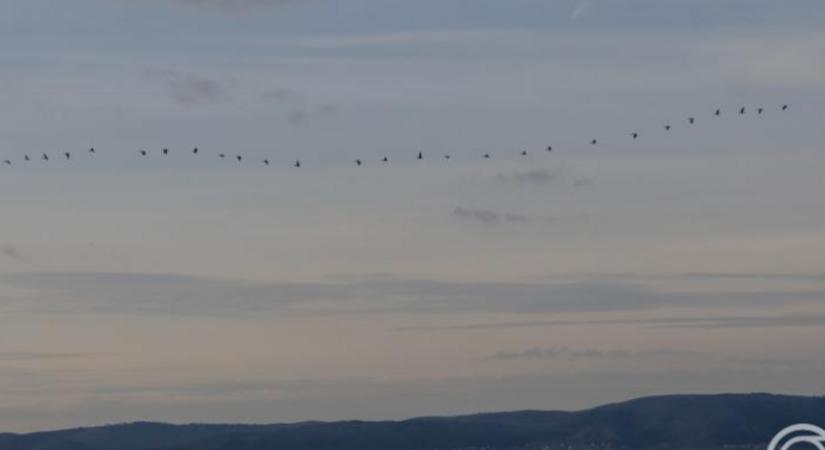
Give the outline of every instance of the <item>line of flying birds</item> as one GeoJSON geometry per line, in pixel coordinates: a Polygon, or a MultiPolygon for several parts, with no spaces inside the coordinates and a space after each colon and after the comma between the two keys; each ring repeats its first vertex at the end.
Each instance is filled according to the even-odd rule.
{"type": "MultiPolygon", "coordinates": [[[[238,162],[242,162],[244,159],[243,155],[238,154],[233,156],[225,153],[219,153],[218,157],[222,159],[234,159],[238,162]]],[[[630,133],[630,137],[634,140],[639,139],[641,135],[639,131],[630,133]]],[[[687,118],[688,125],[692,125],[696,123],[697,118],[692,116],[687,118]]],[[[69,161],[72,157],[72,152],[63,152],[62,157],[69,161]]],[[[40,158],[43,161],[50,161],[50,154],[43,153],[40,158]]],[[[141,157],[145,157],[149,156],[148,150],[139,150],[138,152],[141,157]]],[[[738,115],[744,115],[748,112],[746,107],[741,107],[738,111],[738,115]]],[[[355,159],[354,164],[359,167],[365,163],[362,159],[355,159]]],[[[2,162],[6,166],[13,166],[13,160],[6,159],[2,162]]],[[[762,107],[758,107],[756,110],[757,115],[762,115],[766,110],[762,107]]],[[[790,107],[786,104],[782,104],[778,109],[782,111],[787,111],[790,107]]],[[[292,166],[296,168],[301,168],[302,164],[300,160],[296,160],[292,166]]],[[[168,148],[164,148],[160,151],[162,155],[169,155],[170,151],[168,148]]],[[[262,159],[261,164],[268,166],[271,164],[270,159],[262,159]]],[[[723,113],[721,109],[715,109],[714,116],[719,117],[723,113]]],[[[34,158],[27,154],[23,156],[23,161],[30,161],[34,158]]],[[[663,126],[665,131],[671,131],[672,125],[668,123],[663,126]]],[[[417,157],[418,160],[424,160],[424,152],[418,152],[417,157]]],[[[492,156],[491,153],[484,153],[482,157],[489,160],[492,156]]],[[[590,145],[598,145],[598,139],[591,139],[590,145]]],[[[195,155],[200,154],[200,150],[196,147],[191,152],[195,155]]],[[[95,148],[89,148],[88,154],[96,154],[95,148]]],[[[381,161],[384,163],[390,163],[389,158],[385,156],[381,161]]],[[[521,151],[520,156],[528,156],[528,151],[521,151]]],[[[447,160],[451,160],[451,155],[447,154],[442,157],[447,160]]],[[[552,152],[554,147],[548,146],[546,152],[552,152]]]]}

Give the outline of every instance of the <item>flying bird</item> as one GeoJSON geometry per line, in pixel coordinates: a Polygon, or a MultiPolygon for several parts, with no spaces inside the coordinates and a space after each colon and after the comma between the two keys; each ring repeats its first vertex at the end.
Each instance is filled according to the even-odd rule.
{"type": "Polygon", "coordinates": [[[296,160],[295,165],[294,163],[294,167],[298,168],[302,167],[301,166],[300,160],[296,160]]]}
{"type": "Polygon", "coordinates": [[[264,165],[268,166],[270,165],[270,161],[267,159],[265,159],[262,161],[264,165]]]}
{"type": "Polygon", "coordinates": [[[757,109],[757,113],[760,115],[763,114],[764,110],[764,108],[760,107],[757,109]]]}
{"type": "Polygon", "coordinates": [[[591,142],[591,145],[595,145],[599,142],[595,139],[594,138],[591,142]]]}
{"type": "Polygon", "coordinates": [[[360,159],[356,159],[355,162],[355,163],[359,168],[362,164],[362,161],[360,159]]]}
{"type": "Polygon", "coordinates": [[[782,106],[781,109],[783,111],[785,111],[790,107],[786,104],[782,106]]]}
{"type": "Polygon", "coordinates": [[[147,151],[145,150],[141,150],[139,151],[141,155],[142,156],[147,156],[147,151]]]}
{"type": "Polygon", "coordinates": [[[522,151],[521,154],[521,156],[527,156],[528,152],[526,151],[522,151]]]}
{"type": "Polygon", "coordinates": [[[488,153],[486,153],[482,156],[486,159],[490,159],[491,157],[492,156],[488,153]]]}
{"type": "Polygon", "coordinates": [[[241,162],[243,158],[242,159],[242,155],[236,155],[236,160],[239,162],[241,162]]]}
{"type": "Polygon", "coordinates": [[[444,158],[445,160],[449,160],[451,159],[451,155],[447,154],[445,156],[444,154],[444,158]]]}
{"type": "Polygon", "coordinates": [[[384,157],[382,161],[382,162],[386,163],[390,162],[389,161],[388,157],[384,157]]]}
{"type": "Polygon", "coordinates": [[[165,147],[162,151],[163,155],[167,155],[169,154],[169,150],[166,148],[165,147]]]}
{"type": "Polygon", "coordinates": [[[42,160],[47,161],[49,160],[49,156],[45,153],[43,153],[42,158],[42,160]]]}
{"type": "Polygon", "coordinates": [[[95,150],[94,148],[90,148],[89,151],[89,153],[93,154],[97,152],[95,150]]]}
{"type": "Polygon", "coordinates": [[[553,148],[552,146],[548,146],[546,150],[549,152],[552,152],[553,148]]]}
{"type": "Polygon", "coordinates": [[[739,114],[742,115],[744,115],[746,113],[746,109],[745,107],[741,107],[740,111],[739,109],[739,114]]]}
{"type": "Polygon", "coordinates": [[[221,153],[217,156],[219,156],[219,158],[224,158],[227,156],[223,153],[221,153]]]}
{"type": "Polygon", "coordinates": [[[639,133],[637,132],[633,132],[632,135],[633,140],[638,139],[639,135],[639,133]]]}
{"type": "Polygon", "coordinates": [[[689,117],[688,120],[689,124],[693,125],[695,122],[695,118],[693,117],[689,117]]]}
{"type": "Polygon", "coordinates": [[[4,163],[9,166],[13,165],[12,164],[11,161],[7,159],[8,160],[4,160],[4,163]]]}
{"type": "Polygon", "coordinates": [[[24,155],[24,160],[26,161],[30,161],[30,159],[29,155],[24,155]]]}
{"type": "Polygon", "coordinates": [[[671,129],[671,125],[665,125],[664,128],[666,131],[670,131],[671,129]]]}
{"type": "Polygon", "coordinates": [[[68,161],[71,157],[71,154],[69,152],[65,152],[64,155],[64,156],[68,161]]]}
{"type": "Polygon", "coordinates": [[[423,158],[423,152],[419,152],[417,158],[418,160],[422,160],[423,158]]]}
{"type": "Polygon", "coordinates": [[[719,109],[718,108],[715,112],[715,116],[720,116],[721,114],[721,110],[719,109]]]}
{"type": "Polygon", "coordinates": [[[199,153],[199,149],[196,147],[195,147],[192,152],[193,154],[197,154],[199,153]]]}

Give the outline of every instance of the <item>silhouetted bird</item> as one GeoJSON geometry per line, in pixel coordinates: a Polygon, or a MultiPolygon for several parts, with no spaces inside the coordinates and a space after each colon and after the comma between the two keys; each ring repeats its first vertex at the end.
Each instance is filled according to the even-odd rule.
{"type": "Polygon", "coordinates": [[[444,155],[444,159],[446,160],[450,160],[451,159],[451,155],[447,154],[448,155],[444,155]]]}
{"type": "Polygon", "coordinates": [[[420,152],[419,151],[417,159],[420,160],[424,159],[423,158],[423,154],[424,153],[420,152]]]}
{"type": "Polygon", "coordinates": [[[743,107],[739,110],[739,114],[742,115],[744,115],[746,113],[746,109],[747,108],[743,107]]]}
{"type": "Polygon", "coordinates": [[[147,151],[145,150],[140,150],[141,157],[142,156],[147,156],[147,151]]]}
{"type": "Polygon", "coordinates": [[[695,122],[695,118],[693,117],[689,117],[688,120],[689,124],[693,125],[695,122]]]}
{"type": "Polygon", "coordinates": [[[226,156],[226,155],[222,153],[218,155],[220,159],[221,158],[225,158],[226,156]]]}
{"type": "Polygon", "coordinates": [[[760,115],[763,114],[764,110],[764,108],[760,107],[757,109],[757,113],[760,115]]]}
{"type": "Polygon", "coordinates": [[[302,167],[301,166],[300,160],[296,160],[295,165],[294,163],[294,167],[298,168],[302,167]]]}
{"type": "Polygon", "coordinates": [[[595,145],[599,142],[595,139],[594,138],[591,142],[591,145],[595,145]]]}
{"type": "Polygon", "coordinates": [[[93,153],[92,154],[96,153],[96,152],[94,148],[90,148],[89,151],[89,153],[93,153]]]}
{"type": "Polygon", "coordinates": [[[164,148],[162,151],[163,155],[168,155],[169,151],[167,148],[164,148]]]}
{"type": "Polygon", "coordinates": [[[192,152],[193,154],[197,154],[199,153],[199,149],[196,147],[195,147],[192,152]]]}
{"type": "Polygon", "coordinates": [[[243,158],[242,159],[242,155],[236,155],[236,160],[239,162],[241,162],[243,158]]]}
{"type": "Polygon", "coordinates": [[[719,109],[718,108],[715,112],[715,116],[720,116],[721,114],[721,110],[719,109]]]}
{"type": "Polygon", "coordinates": [[[384,157],[382,161],[385,163],[388,163],[389,161],[388,157],[384,157]]]}
{"type": "Polygon", "coordinates": [[[264,165],[268,166],[270,165],[270,161],[267,159],[265,159],[262,161],[264,165]]]}
{"type": "Polygon", "coordinates": [[[521,156],[527,156],[528,152],[526,151],[522,151],[521,154],[521,156]]]}
{"type": "Polygon", "coordinates": [[[783,105],[781,108],[782,111],[786,111],[789,107],[788,105],[783,105]]]}
{"type": "Polygon", "coordinates": [[[546,150],[549,152],[552,152],[553,148],[552,146],[548,146],[546,150]]]}
{"type": "Polygon", "coordinates": [[[42,160],[47,161],[49,160],[49,157],[45,152],[42,156],[42,160]]]}
{"type": "Polygon", "coordinates": [[[362,161],[360,159],[356,159],[355,162],[355,163],[359,168],[362,164],[362,161]]]}
{"type": "Polygon", "coordinates": [[[68,161],[71,157],[71,154],[69,152],[65,152],[64,155],[64,156],[68,161]]]}
{"type": "Polygon", "coordinates": [[[486,153],[482,156],[486,159],[490,159],[491,157],[492,156],[488,153],[486,153]]]}
{"type": "Polygon", "coordinates": [[[670,131],[671,129],[671,125],[665,125],[664,128],[666,131],[670,131]]]}
{"type": "Polygon", "coordinates": [[[633,140],[638,139],[639,135],[639,133],[638,132],[634,132],[633,134],[632,132],[632,138],[635,139],[633,140]]]}
{"type": "Polygon", "coordinates": [[[12,164],[10,160],[4,160],[4,163],[9,166],[13,165],[12,164]]]}
{"type": "Polygon", "coordinates": [[[30,159],[29,155],[24,155],[24,160],[26,161],[30,161],[30,159]]]}

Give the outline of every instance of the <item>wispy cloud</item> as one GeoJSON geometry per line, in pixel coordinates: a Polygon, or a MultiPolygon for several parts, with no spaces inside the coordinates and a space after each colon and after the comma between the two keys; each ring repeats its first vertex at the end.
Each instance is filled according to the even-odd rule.
{"type": "Polygon", "coordinates": [[[223,98],[227,95],[226,91],[222,83],[215,79],[200,75],[185,74],[172,70],[147,70],[144,75],[149,79],[159,81],[163,83],[166,95],[173,101],[178,104],[186,106],[213,103],[223,98]]]}
{"type": "Polygon", "coordinates": [[[665,348],[642,350],[612,349],[581,348],[577,349],[566,347],[548,347],[546,348],[535,348],[514,352],[501,352],[486,356],[482,360],[486,361],[532,359],[557,359],[568,360],[591,359],[635,359],[646,358],[679,357],[698,354],[697,352],[680,349],[665,348]]]}
{"type": "Polygon", "coordinates": [[[24,362],[43,361],[69,359],[87,358],[96,356],[98,355],[87,353],[49,353],[27,352],[0,352],[0,361],[7,362],[24,362]]]}
{"type": "Polygon", "coordinates": [[[26,263],[31,262],[30,258],[22,253],[16,246],[9,244],[5,244],[0,247],[0,254],[14,261],[26,263]]]}
{"type": "MultiPolygon", "coordinates": [[[[603,281],[556,282],[549,283],[453,282],[393,278],[334,283],[269,283],[169,275],[92,273],[33,273],[0,277],[0,286],[15,288],[4,296],[3,310],[8,312],[146,314],[180,315],[184,316],[243,315],[271,311],[294,314],[415,313],[461,313],[472,312],[546,314],[577,312],[639,311],[660,308],[736,307],[765,308],[820,302],[825,298],[825,290],[804,290],[733,292],[705,290],[677,292],[660,290],[651,285],[603,281]]],[[[691,327],[752,326],[756,324],[776,325],[778,319],[782,324],[822,325],[824,318],[810,315],[783,317],[710,317],[689,319],[679,318],[637,322],[656,326],[691,327]]],[[[559,322],[481,324],[475,327],[543,326],[564,324],[559,322]]]]}
{"type": "Polygon", "coordinates": [[[426,325],[397,328],[397,331],[467,331],[493,329],[526,328],[541,327],[560,327],[598,325],[635,325],[659,328],[746,328],[755,327],[759,328],[770,327],[825,327],[825,315],[814,314],[798,315],[750,316],[698,317],[659,317],[640,319],[605,319],[583,320],[545,320],[486,322],[430,326],[426,325]]]}
{"type": "Polygon", "coordinates": [[[558,180],[558,174],[553,173],[546,169],[532,169],[525,171],[517,171],[510,174],[502,174],[495,176],[498,181],[520,185],[537,185],[541,186],[548,185],[558,180]]]}
{"type": "Polygon", "coordinates": [[[229,12],[242,12],[254,7],[271,6],[279,6],[303,1],[306,2],[308,0],[170,0],[176,3],[196,7],[206,8],[218,11],[229,12]]]}
{"type": "Polygon", "coordinates": [[[453,211],[453,216],[478,222],[486,225],[490,225],[502,222],[508,222],[512,223],[519,222],[529,222],[530,218],[524,215],[508,213],[499,213],[488,209],[474,208],[456,207],[453,211]]]}

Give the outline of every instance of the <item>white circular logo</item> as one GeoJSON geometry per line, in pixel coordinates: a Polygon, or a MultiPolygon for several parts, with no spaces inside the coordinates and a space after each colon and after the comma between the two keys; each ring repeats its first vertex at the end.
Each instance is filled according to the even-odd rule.
{"type": "Polygon", "coordinates": [[[789,450],[798,444],[811,444],[819,450],[825,450],[825,430],[815,425],[809,424],[795,424],[784,429],[775,436],[768,445],[767,450],[789,450]]]}

